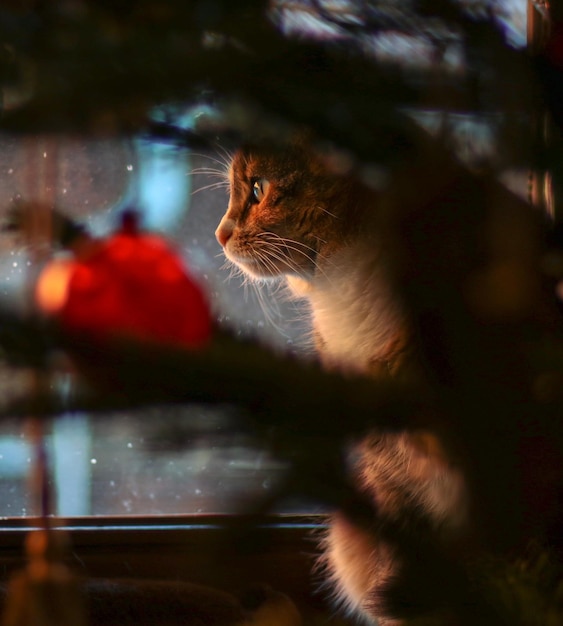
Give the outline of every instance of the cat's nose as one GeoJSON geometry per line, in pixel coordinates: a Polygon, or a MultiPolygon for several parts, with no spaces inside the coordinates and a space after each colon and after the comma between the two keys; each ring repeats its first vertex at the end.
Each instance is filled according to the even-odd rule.
{"type": "Polygon", "coordinates": [[[223,219],[220,223],[215,232],[216,238],[222,247],[225,246],[232,235],[234,230],[235,224],[234,220],[230,219],[223,219]]]}

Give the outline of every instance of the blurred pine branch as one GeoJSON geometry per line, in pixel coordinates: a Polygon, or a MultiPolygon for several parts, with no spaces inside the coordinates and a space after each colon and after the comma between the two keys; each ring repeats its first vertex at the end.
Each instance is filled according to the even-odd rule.
{"type": "MultiPolygon", "coordinates": [[[[412,210],[397,227],[409,252],[404,296],[420,328],[433,383],[423,389],[326,374],[317,366],[274,355],[264,348],[219,335],[207,352],[195,353],[124,342],[102,344],[87,337],[72,336],[41,319],[23,319],[0,310],[0,344],[7,359],[21,366],[48,370],[59,351],[72,355],[90,385],[68,398],[46,389],[41,394],[12,398],[2,404],[3,415],[56,414],[77,410],[99,411],[162,404],[198,402],[231,403],[243,408],[247,426],[261,433],[278,454],[290,460],[293,468],[285,488],[315,493],[329,503],[344,506],[360,520],[371,519],[374,507],[360,499],[349,503],[341,443],[370,429],[431,428],[456,452],[471,478],[484,551],[492,560],[477,555],[475,567],[443,553],[425,529],[423,545],[394,527],[379,529],[408,551],[422,550],[421,569],[411,573],[430,602],[433,593],[447,595],[457,624],[557,624],[561,616],[559,573],[538,556],[525,561],[497,560],[495,551],[510,550],[531,534],[547,541],[557,556],[562,554],[563,513],[550,508],[563,486],[549,472],[557,472],[563,455],[561,378],[563,355],[560,327],[538,331],[523,319],[480,319],[467,306],[441,230],[457,221],[478,237],[466,241],[467,251],[482,232],[477,209],[505,203],[496,186],[487,197],[489,180],[478,173],[466,178],[456,197],[456,215],[444,213],[444,206],[424,211],[412,210]],[[545,374],[542,394],[533,386],[545,374]],[[534,345],[528,352],[522,349],[528,340],[534,345]]],[[[352,153],[362,164],[387,163],[419,149],[419,132],[406,110],[437,109],[446,114],[470,113],[485,116],[493,131],[503,165],[553,165],[561,153],[558,140],[546,147],[535,123],[545,115],[544,95],[553,112],[560,105],[555,88],[562,68],[544,66],[542,59],[511,47],[488,9],[471,12],[450,1],[414,3],[389,12],[390,5],[361,1],[357,20],[331,14],[323,1],[306,3],[320,20],[338,29],[336,41],[287,37],[277,28],[265,1],[124,1],[118,2],[31,2],[25,5],[5,4],[0,7],[0,87],[15,94],[11,103],[5,99],[0,128],[13,132],[79,132],[89,135],[144,132],[189,146],[210,140],[218,132],[237,140],[256,133],[279,139],[287,126],[303,124],[352,153]],[[438,63],[404,66],[365,53],[376,37],[397,30],[424,40],[438,63]],[[225,114],[220,125],[198,134],[153,118],[157,107],[187,107],[203,100],[219,107],[225,114]],[[458,50],[463,71],[453,72],[444,61],[446,48],[458,50]]],[[[507,225],[519,214],[516,209],[499,223],[507,225]]]]}

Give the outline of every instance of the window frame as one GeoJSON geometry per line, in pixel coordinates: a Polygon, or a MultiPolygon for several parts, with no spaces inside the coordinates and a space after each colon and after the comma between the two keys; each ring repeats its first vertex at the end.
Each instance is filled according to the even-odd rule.
{"type": "MultiPolygon", "coordinates": [[[[259,517],[219,515],[148,516],[85,518],[48,518],[54,532],[65,532],[71,540],[64,561],[81,581],[103,581],[119,585],[120,581],[137,582],[158,581],[172,583],[185,582],[209,587],[237,595],[256,584],[265,584],[288,595],[302,611],[326,614],[330,612],[327,596],[319,591],[318,577],[314,574],[317,552],[315,540],[327,525],[327,515],[271,515],[259,517]]],[[[0,566],[4,572],[2,582],[7,583],[12,574],[25,566],[24,542],[27,534],[42,527],[40,517],[3,519],[0,524],[0,566]]]]}

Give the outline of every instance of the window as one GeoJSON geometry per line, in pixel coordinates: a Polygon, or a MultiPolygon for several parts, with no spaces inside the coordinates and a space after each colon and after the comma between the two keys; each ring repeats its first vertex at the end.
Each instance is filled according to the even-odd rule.
{"type": "MultiPolygon", "coordinates": [[[[100,237],[112,232],[122,208],[137,207],[147,228],[161,232],[172,241],[209,296],[216,322],[242,339],[254,338],[276,350],[302,355],[308,352],[302,303],[285,299],[276,289],[259,294],[226,269],[213,233],[228,201],[217,171],[223,169],[233,144],[257,127],[297,121],[311,123],[334,146],[354,144],[367,176],[378,169],[367,129],[394,107],[449,140],[469,167],[492,166],[503,182],[523,196],[529,196],[528,161],[518,153],[528,102],[510,60],[501,72],[481,30],[467,47],[465,25],[432,14],[434,3],[357,0],[272,0],[268,3],[214,0],[121,3],[81,1],[13,4],[0,8],[0,220],[4,219],[15,196],[52,205],[100,237]],[[305,83],[280,42],[302,42],[311,55],[298,57],[322,74],[323,66],[314,53],[321,42],[332,41],[354,85],[334,89],[330,80],[319,99],[318,83],[305,83]],[[363,70],[377,66],[377,76],[365,93],[356,87],[363,77],[350,60],[355,55],[363,70]],[[205,143],[193,130],[205,127],[205,143]]],[[[72,562],[85,577],[156,578],[167,581],[188,580],[232,590],[255,580],[271,582],[312,607],[326,607],[309,572],[314,561],[311,531],[323,530],[323,504],[290,496],[276,503],[275,514],[243,534],[240,522],[262,496],[272,494],[291,468],[291,462],[272,453],[260,435],[247,425],[240,406],[194,403],[175,406],[155,405],[93,413],[63,411],[45,427],[54,512],[56,525],[67,523],[73,534],[72,562]]],[[[0,561],[6,573],[22,560],[22,536],[39,512],[30,484],[36,453],[29,436],[30,421],[0,411],[0,512],[2,531],[0,561]]],[[[30,289],[41,265],[24,241],[11,232],[0,231],[0,307],[23,317],[30,309],[30,289]]],[[[479,21],[486,11],[506,45],[493,52],[521,50],[526,46],[526,8],[524,0],[461,1],[465,12],[479,21]]],[[[0,408],[30,391],[34,384],[31,368],[0,364],[0,408]]],[[[74,383],[63,363],[47,381],[59,399],[72,398],[74,383]]],[[[532,197],[540,205],[550,205],[550,173],[541,171],[532,182],[532,197]]],[[[459,4],[443,1],[455,14],[459,4]]],[[[530,12],[546,8],[539,1],[530,12]]]]}
{"type": "MultiPolygon", "coordinates": [[[[191,149],[158,138],[135,135],[105,139],[57,137],[24,137],[5,133],[0,138],[0,206],[8,207],[14,196],[51,201],[65,214],[82,222],[95,234],[107,234],[114,227],[119,210],[130,205],[140,208],[146,227],[165,233],[176,245],[210,297],[218,323],[233,328],[240,337],[257,337],[276,348],[298,352],[307,350],[302,341],[304,321],[299,303],[284,300],[273,293],[260,295],[235,277],[231,279],[212,234],[227,204],[227,195],[212,170],[223,170],[228,156],[219,136],[215,152],[191,149]]],[[[104,416],[70,415],[54,420],[48,439],[56,494],[56,514],[63,516],[115,516],[237,512],[241,496],[268,492],[285,472],[285,461],[273,457],[249,434],[235,433],[236,408],[194,406],[180,410],[155,408],[145,411],[117,413],[104,416]]],[[[307,36],[313,39],[358,39],[358,27],[366,19],[380,20],[387,27],[361,38],[361,46],[371,54],[407,66],[414,61],[431,66],[435,60],[425,36],[417,39],[395,27],[410,11],[404,6],[398,14],[392,3],[382,3],[378,13],[370,12],[368,3],[336,2],[275,2],[271,2],[270,17],[290,36],[307,36]]],[[[16,517],[34,514],[27,481],[33,455],[21,421],[4,420],[0,425],[0,516],[16,517]]],[[[490,116],[424,108],[412,112],[424,126],[451,133],[462,155],[470,164],[492,154],[495,140],[490,116]]],[[[27,306],[29,284],[38,270],[25,247],[11,233],[1,235],[0,288],[4,302],[21,310],[27,306]]],[[[493,3],[496,18],[511,46],[525,46],[525,8],[522,2],[493,3]]],[[[153,121],[173,121],[176,128],[190,129],[205,116],[213,117],[213,109],[206,106],[181,109],[169,107],[154,108],[153,121]]],[[[455,72],[459,61],[459,43],[455,34],[446,38],[441,60],[455,72]]],[[[503,173],[509,185],[526,195],[527,172],[508,170],[503,173]]],[[[2,379],[4,387],[13,389],[13,374],[6,370],[2,379]]],[[[287,502],[287,511],[301,511],[302,503],[287,502]]],[[[6,108],[18,106],[7,98],[6,108]]]]}
{"type": "MultiPolygon", "coordinates": [[[[241,498],[269,491],[284,471],[285,463],[269,454],[251,434],[236,432],[236,408],[193,405],[175,409],[157,408],[100,415],[70,414],[53,420],[48,437],[57,515],[65,517],[192,514],[238,512],[241,498]]],[[[53,139],[46,145],[39,140],[16,140],[4,135],[1,170],[8,184],[2,189],[2,205],[9,208],[15,195],[32,200],[36,191],[28,182],[51,168],[53,179],[44,179],[45,185],[54,189],[56,207],[100,236],[106,236],[118,225],[120,209],[131,205],[139,208],[145,226],[166,235],[175,245],[210,297],[217,322],[234,328],[238,337],[260,336],[279,346],[290,347],[298,333],[290,326],[282,328],[284,316],[278,308],[296,309],[293,303],[270,306],[253,290],[244,290],[236,279],[230,280],[213,231],[226,207],[228,197],[224,189],[212,194],[204,188],[217,180],[201,172],[210,167],[216,168],[221,153],[204,155],[144,138],[102,141],[53,139]]],[[[0,516],[11,517],[38,514],[29,492],[29,474],[34,462],[33,450],[26,433],[25,424],[8,420],[0,424],[0,516]]],[[[28,306],[29,288],[39,270],[22,238],[4,232],[2,289],[6,301],[23,311],[28,306]]],[[[13,388],[13,374],[6,370],[3,380],[5,388],[13,388]]],[[[71,378],[62,374],[56,379],[60,386],[72,385],[71,378]]]]}

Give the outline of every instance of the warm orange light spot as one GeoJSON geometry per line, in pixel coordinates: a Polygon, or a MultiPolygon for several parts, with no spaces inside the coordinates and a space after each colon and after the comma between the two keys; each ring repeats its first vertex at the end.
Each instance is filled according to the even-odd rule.
{"type": "Polygon", "coordinates": [[[54,314],[60,311],[66,305],[70,280],[74,271],[74,261],[70,259],[55,259],[48,264],[42,271],[36,284],[35,293],[35,300],[40,309],[45,313],[50,314],[54,314]]]}

